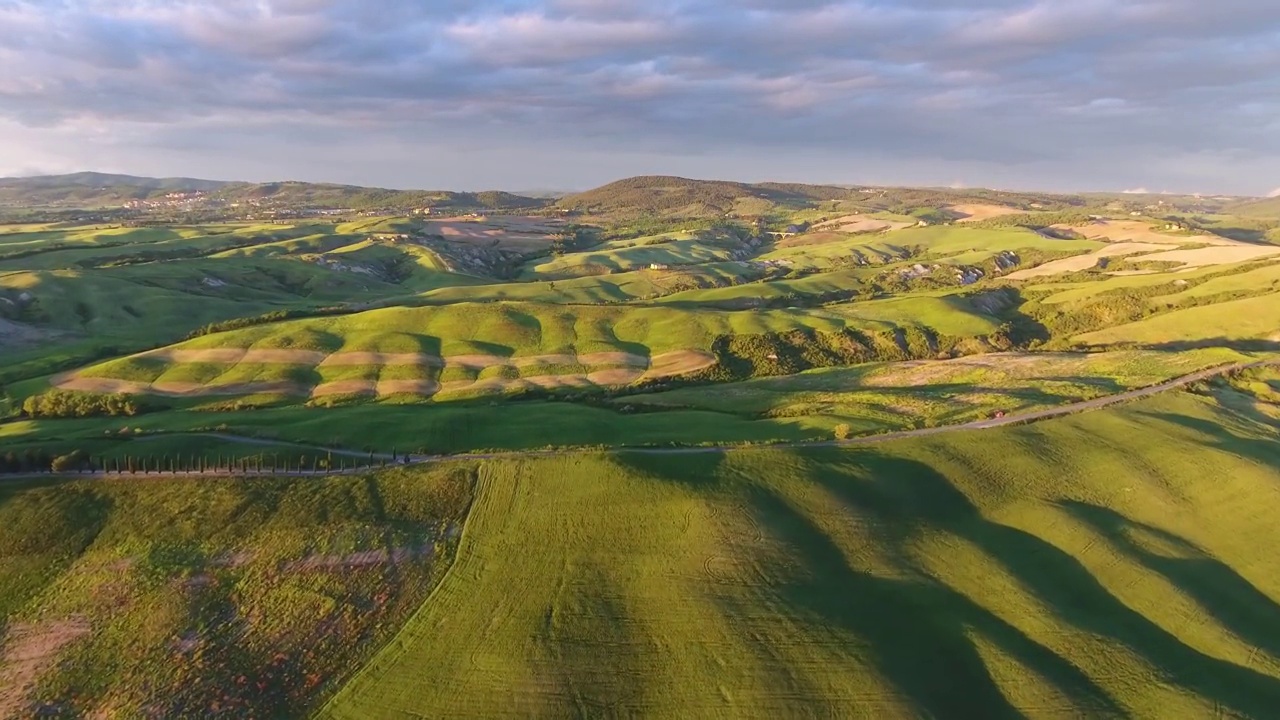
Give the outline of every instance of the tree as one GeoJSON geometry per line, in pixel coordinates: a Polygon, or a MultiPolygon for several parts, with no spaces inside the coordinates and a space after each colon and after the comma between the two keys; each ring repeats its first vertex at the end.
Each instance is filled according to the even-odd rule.
{"type": "Polygon", "coordinates": [[[836,439],[841,441],[850,439],[853,435],[852,428],[847,424],[843,423],[838,425],[834,429],[834,435],[836,439]]]}
{"type": "Polygon", "coordinates": [[[87,455],[81,450],[76,450],[72,452],[55,458],[50,462],[50,469],[55,472],[61,472],[78,471],[83,470],[87,462],[87,455]]]}

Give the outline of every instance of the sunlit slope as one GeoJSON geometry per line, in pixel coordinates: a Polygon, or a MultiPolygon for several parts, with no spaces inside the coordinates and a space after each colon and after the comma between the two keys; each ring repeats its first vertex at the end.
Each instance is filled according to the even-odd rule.
{"type": "Polygon", "coordinates": [[[1280,449],[1270,428],[1206,399],[1183,393],[1104,412],[1014,429],[957,434],[857,450],[745,451],[723,454],[586,456],[486,463],[454,569],[410,623],[325,709],[325,717],[790,717],[1269,717],[1280,702],[1280,576],[1273,559],[1280,488],[1280,449]]]}
{"type": "MultiPolygon", "coordinates": [[[[524,375],[568,374],[631,367],[665,377],[695,371],[714,363],[713,346],[723,336],[780,334],[798,331],[830,333],[850,329],[875,333],[922,327],[947,338],[974,339],[997,333],[1000,323],[966,298],[956,296],[891,299],[822,308],[742,311],[625,306],[569,306],[532,303],[463,303],[439,307],[382,309],[337,317],[323,317],[273,323],[204,336],[175,346],[102,363],[56,380],[67,390],[199,393],[211,385],[230,395],[266,391],[264,383],[287,383],[291,392],[308,393],[336,381],[410,380],[446,383],[487,379],[464,371],[507,365],[528,368],[524,375]],[[383,377],[380,369],[390,365],[446,369],[444,373],[422,372],[383,377]],[[351,377],[351,367],[367,368],[359,378],[351,377]],[[103,380],[135,385],[102,384],[103,380]]],[[[622,378],[596,383],[626,385],[640,376],[622,378]]]]}

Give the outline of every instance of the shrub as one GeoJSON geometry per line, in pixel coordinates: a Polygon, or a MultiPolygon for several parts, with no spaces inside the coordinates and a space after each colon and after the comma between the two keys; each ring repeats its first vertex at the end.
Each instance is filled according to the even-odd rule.
{"type": "Polygon", "coordinates": [[[88,464],[88,459],[86,454],[80,450],[76,450],[68,454],[56,457],[52,461],[50,466],[53,472],[64,472],[76,470],[83,470],[88,464]]]}
{"type": "Polygon", "coordinates": [[[841,441],[850,439],[852,437],[853,433],[851,426],[842,422],[834,428],[834,435],[836,439],[841,441]]]}
{"type": "Polygon", "coordinates": [[[78,418],[100,416],[134,416],[148,409],[134,400],[131,396],[122,394],[99,395],[59,391],[52,391],[40,395],[29,397],[23,402],[22,409],[25,415],[32,418],[78,418]]]}

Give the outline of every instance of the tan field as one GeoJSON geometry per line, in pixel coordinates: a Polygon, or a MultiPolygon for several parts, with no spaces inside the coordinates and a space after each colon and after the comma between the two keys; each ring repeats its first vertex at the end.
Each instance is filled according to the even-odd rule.
{"type": "Polygon", "coordinates": [[[847,233],[864,233],[894,230],[910,227],[909,223],[882,220],[877,218],[860,215],[850,215],[828,221],[814,226],[812,230],[847,233]]]}
{"type": "MultiPolygon", "coordinates": [[[[1050,262],[1041,266],[1009,274],[1008,279],[1021,280],[1092,269],[1102,258],[1138,255],[1134,260],[1145,262],[1165,262],[1182,264],[1174,271],[1183,271],[1203,267],[1232,264],[1280,256],[1280,247],[1245,243],[1217,236],[1207,235],[1179,236],[1157,232],[1149,223],[1134,221],[1113,221],[1107,220],[1084,225],[1054,226],[1058,229],[1074,231],[1092,240],[1108,242],[1108,246],[1092,253],[1050,262]],[[1181,247],[1192,245],[1208,247],[1181,247]]],[[[1109,273],[1115,275],[1149,274],[1144,270],[1125,270],[1109,273]]]]}
{"type": "Polygon", "coordinates": [[[1209,266],[1230,264],[1280,256],[1280,247],[1239,244],[1231,246],[1218,246],[1203,248],[1174,250],[1161,252],[1141,257],[1142,261],[1165,262],[1179,262],[1184,266],[1178,270],[1187,270],[1209,266]]]}
{"type": "Polygon", "coordinates": [[[1053,227],[1074,231],[1089,239],[1113,242],[1135,242],[1178,245],[1187,244],[1201,244],[1225,246],[1242,245],[1250,245],[1215,235],[1203,235],[1181,236],[1157,232],[1148,222],[1121,220],[1101,220],[1083,225],[1062,225],[1053,227]]]}
{"type": "MultiPolygon", "coordinates": [[[[1165,250],[1168,246],[1135,242],[1118,242],[1090,253],[1049,262],[1037,267],[1011,273],[1006,278],[1013,280],[1023,280],[1071,272],[1076,272],[1088,270],[1096,266],[1101,259],[1112,257],[1118,257],[1165,250]]],[[[1150,256],[1142,256],[1145,261],[1150,256]]]]}
{"type": "Polygon", "coordinates": [[[486,246],[497,246],[528,249],[545,247],[551,240],[550,236],[564,228],[561,221],[543,218],[514,216],[486,217],[482,216],[446,218],[426,221],[424,225],[425,232],[441,236],[447,241],[486,246]]]}
{"type": "Polygon", "coordinates": [[[1006,215],[1023,213],[1021,209],[987,204],[959,204],[950,206],[946,209],[960,216],[957,221],[962,223],[969,222],[977,222],[1006,215]]]}

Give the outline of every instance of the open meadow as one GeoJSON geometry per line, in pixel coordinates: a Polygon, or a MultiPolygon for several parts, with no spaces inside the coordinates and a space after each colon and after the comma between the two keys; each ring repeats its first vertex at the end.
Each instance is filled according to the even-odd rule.
{"type": "Polygon", "coordinates": [[[300,183],[208,187],[198,199],[167,200],[177,179],[125,190],[90,177],[64,193],[39,184],[32,197],[104,198],[92,211],[24,206],[0,226],[0,719],[36,717],[419,717],[1270,718],[1280,701],[1280,576],[1272,559],[1280,483],[1280,214],[1270,202],[1223,198],[750,184],[645,176],[562,197],[376,190],[300,183]]]}

